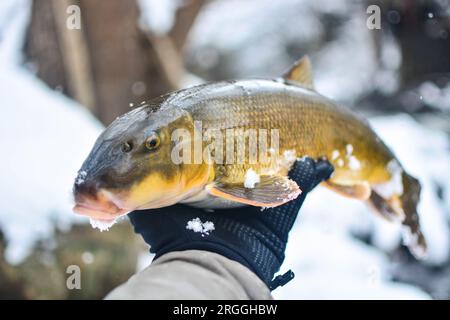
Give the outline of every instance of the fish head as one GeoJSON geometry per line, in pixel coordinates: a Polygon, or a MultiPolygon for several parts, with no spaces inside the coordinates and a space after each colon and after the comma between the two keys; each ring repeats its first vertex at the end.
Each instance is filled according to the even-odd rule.
{"type": "Polygon", "coordinates": [[[163,110],[153,111],[147,105],[131,111],[115,120],[98,138],[93,148],[79,171],[74,183],[73,192],[75,203],[74,211],[79,214],[84,215],[97,219],[110,221],[133,210],[163,207],[173,204],[181,200],[196,187],[200,188],[207,178],[208,174],[208,168],[202,165],[191,165],[172,160],[174,142],[171,136],[173,131],[181,129],[191,133],[193,129],[193,122],[189,113],[178,108],[167,108],[163,110]]]}

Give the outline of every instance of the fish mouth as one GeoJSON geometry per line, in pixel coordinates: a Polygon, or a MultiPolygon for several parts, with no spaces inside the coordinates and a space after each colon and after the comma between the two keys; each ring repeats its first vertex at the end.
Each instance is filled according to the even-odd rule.
{"type": "Polygon", "coordinates": [[[107,222],[111,222],[121,216],[126,214],[132,210],[119,207],[113,200],[106,197],[104,192],[99,192],[95,197],[80,195],[75,196],[75,205],[72,210],[77,214],[90,217],[90,218],[107,222]]]}
{"type": "Polygon", "coordinates": [[[119,209],[112,211],[107,211],[103,208],[94,207],[85,205],[86,204],[77,204],[73,207],[73,211],[77,214],[90,217],[91,218],[99,220],[106,222],[111,222],[118,218],[119,217],[129,212],[128,210],[123,209],[119,209]]]}

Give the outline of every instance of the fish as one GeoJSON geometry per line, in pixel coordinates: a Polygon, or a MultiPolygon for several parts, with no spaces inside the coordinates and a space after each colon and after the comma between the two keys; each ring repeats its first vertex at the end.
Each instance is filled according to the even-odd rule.
{"type": "Polygon", "coordinates": [[[394,154],[378,136],[364,118],[317,92],[313,86],[311,60],[305,56],[288,69],[282,76],[274,79],[249,79],[206,83],[166,94],[140,106],[117,118],[101,133],[78,173],[73,188],[76,213],[105,222],[110,222],[132,211],[159,208],[181,203],[205,209],[234,208],[247,205],[259,207],[275,207],[294,200],[302,191],[302,186],[289,179],[288,174],[294,163],[306,156],[315,159],[325,159],[333,165],[335,171],[322,185],[346,197],[361,200],[386,220],[402,223],[405,232],[404,241],[414,256],[422,259],[426,254],[426,241],[421,230],[417,208],[420,199],[421,183],[406,171],[394,154]]]}

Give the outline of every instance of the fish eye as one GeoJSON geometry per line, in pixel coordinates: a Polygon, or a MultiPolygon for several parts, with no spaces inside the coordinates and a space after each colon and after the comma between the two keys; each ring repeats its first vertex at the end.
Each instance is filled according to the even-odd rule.
{"type": "Polygon", "coordinates": [[[121,146],[121,148],[122,152],[126,153],[130,152],[133,148],[133,145],[131,141],[128,141],[124,143],[121,146]]]}
{"type": "Polygon", "coordinates": [[[154,132],[146,139],[145,143],[145,147],[149,150],[155,150],[159,147],[160,143],[160,137],[154,132]]]}

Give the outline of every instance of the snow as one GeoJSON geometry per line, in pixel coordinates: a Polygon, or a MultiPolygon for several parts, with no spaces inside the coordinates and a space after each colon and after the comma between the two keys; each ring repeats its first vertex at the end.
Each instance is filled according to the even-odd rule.
{"type": "Polygon", "coordinates": [[[444,88],[440,88],[432,82],[427,81],[422,83],[417,90],[419,95],[422,97],[424,103],[436,109],[444,111],[450,111],[450,82],[444,88]]]}
{"type": "Polygon", "coordinates": [[[295,278],[285,286],[275,290],[273,294],[276,299],[429,299],[429,296],[420,290],[411,286],[390,282],[388,274],[388,260],[382,253],[375,249],[356,241],[337,226],[333,226],[332,229],[313,224],[305,220],[305,210],[302,211],[301,223],[297,224],[290,236],[290,241],[286,254],[286,260],[280,274],[291,268],[295,274],[295,278]],[[291,245],[294,239],[296,245],[291,245]]]}
{"type": "Polygon", "coordinates": [[[353,146],[351,144],[347,144],[346,147],[346,155],[348,156],[352,155],[353,151],[353,146]]]}
{"type": "Polygon", "coordinates": [[[98,229],[102,232],[104,231],[108,231],[115,223],[116,225],[117,220],[115,219],[109,221],[90,218],[90,223],[93,229],[98,229]]]}
{"type": "Polygon", "coordinates": [[[72,185],[77,171],[90,150],[102,127],[86,110],[61,94],[51,90],[20,65],[21,59],[20,51],[22,44],[24,32],[29,13],[29,1],[2,1],[1,13],[5,6],[9,11],[8,19],[0,21],[2,33],[2,40],[0,44],[0,99],[2,103],[2,117],[0,117],[0,142],[3,151],[0,161],[0,226],[6,237],[8,244],[5,255],[8,261],[12,263],[20,262],[29,251],[36,239],[51,236],[55,224],[62,229],[68,228],[74,222],[87,222],[87,219],[79,217],[72,213],[73,200],[71,193],[72,185]]]}
{"type": "Polygon", "coordinates": [[[283,161],[282,165],[288,168],[292,167],[291,166],[297,159],[295,150],[285,150],[283,153],[283,161]]]}
{"type": "MultiPolygon", "coordinates": [[[[347,144],[345,148],[346,150],[346,157],[348,160],[348,165],[351,170],[357,170],[361,169],[361,164],[359,160],[353,154],[353,145],[349,144],[347,144]]],[[[341,159],[339,159],[338,162],[338,166],[342,166],[341,167],[344,165],[344,161],[341,159]]],[[[338,154],[336,157],[339,155],[339,151],[338,154]]]]}
{"type": "Polygon", "coordinates": [[[191,220],[187,223],[186,229],[191,230],[194,232],[202,232],[203,230],[203,228],[201,220],[199,218],[195,218],[191,220]]]}
{"type": "Polygon", "coordinates": [[[216,229],[215,228],[214,223],[210,221],[205,221],[207,222],[203,223],[203,232],[208,234],[212,231],[216,229]]]}
{"type": "Polygon", "coordinates": [[[141,12],[140,22],[142,27],[150,29],[154,34],[161,36],[167,34],[171,29],[175,21],[175,15],[178,8],[183,5],[184,0],[139,0],[138,2],[141,12]]]}
{"type": "Polygon", "coordinates": [[[389,162],[387,167],[392,176],[391,180],[385,183],[374,186],[374,190],[385,199],[389,199],[394,194],[398,195],[402,195],[403,193],[402,172],[404,171],[400,167],[397,161],[394,159],[389,162]]]}
{"type": "Polygon", "coordinates": [[[138,256],[136,266],[136,272],[139,272],[143,270],[148,267],[151,263],[155,255],[149,252],[148,248],[147,250],[143,250],[138,253],[138,256]]]}
{"type": "Polygon", "coordinates": [[[82,184],[85,180],[87,173],[87,172],[83,170],[84,171],[80,171],[77,176],[75,182],[76,185],[78,185],[82,184]]]}
{"type": "Polygon", "coordinates": [[[252,169],[248,169],[245,175],[244,186],[246,188],[250,188],[250,189],[254,188],[256,184],[260,182],[260,176],[252,169]]]}
{"type": "Polygon", "coordinates": [[[214,229],[215,231],[215,227],[213,222],[209,221],[202,222],[200,218],[197,217],[187,222],[186,229],[191,230],[194,232],[203,234],[202,235],[202,236],[209,235],[214,229]]]}
{"type": "Polygon", "coordinates": [[[332,160],[336,160],[338,158],[340,154],[339,150],[334,150],[332,153],[331,158],[332,160]]]}
{"type": "Polygon", "coordinates": [[[405,246],[414,246],[414,255],[423,259],[427,257],[427,252],[421,246],[417,245],[418,241],[418,235],[413,233],[412,233],[410,228],[405,226],[402,226],[402,241],[405,246]]]}
{"type": "MultiPolygon", "coordinates": [[[[290,169],[293,164],[297,160],[296,151],[294,150],[285,150],[283,153],[283,155],[281,157],[277,158],[277,164],[279,167],[283,167],[289,169],[290,169]]],[[[269,174],[273,173],[272,171],[268,171],[267,174],[269,174]]],[[[276,151],[272,153],[273,155],[274,153],[275,155],[276,151]]]]}
{"type": "Polygon", "coordinates": [[[351,156],[348,158],[349,162],[349,168],[352,170],[359,170],[361,168],[361,164],[359,160],[354,156],[351,156]]]}

